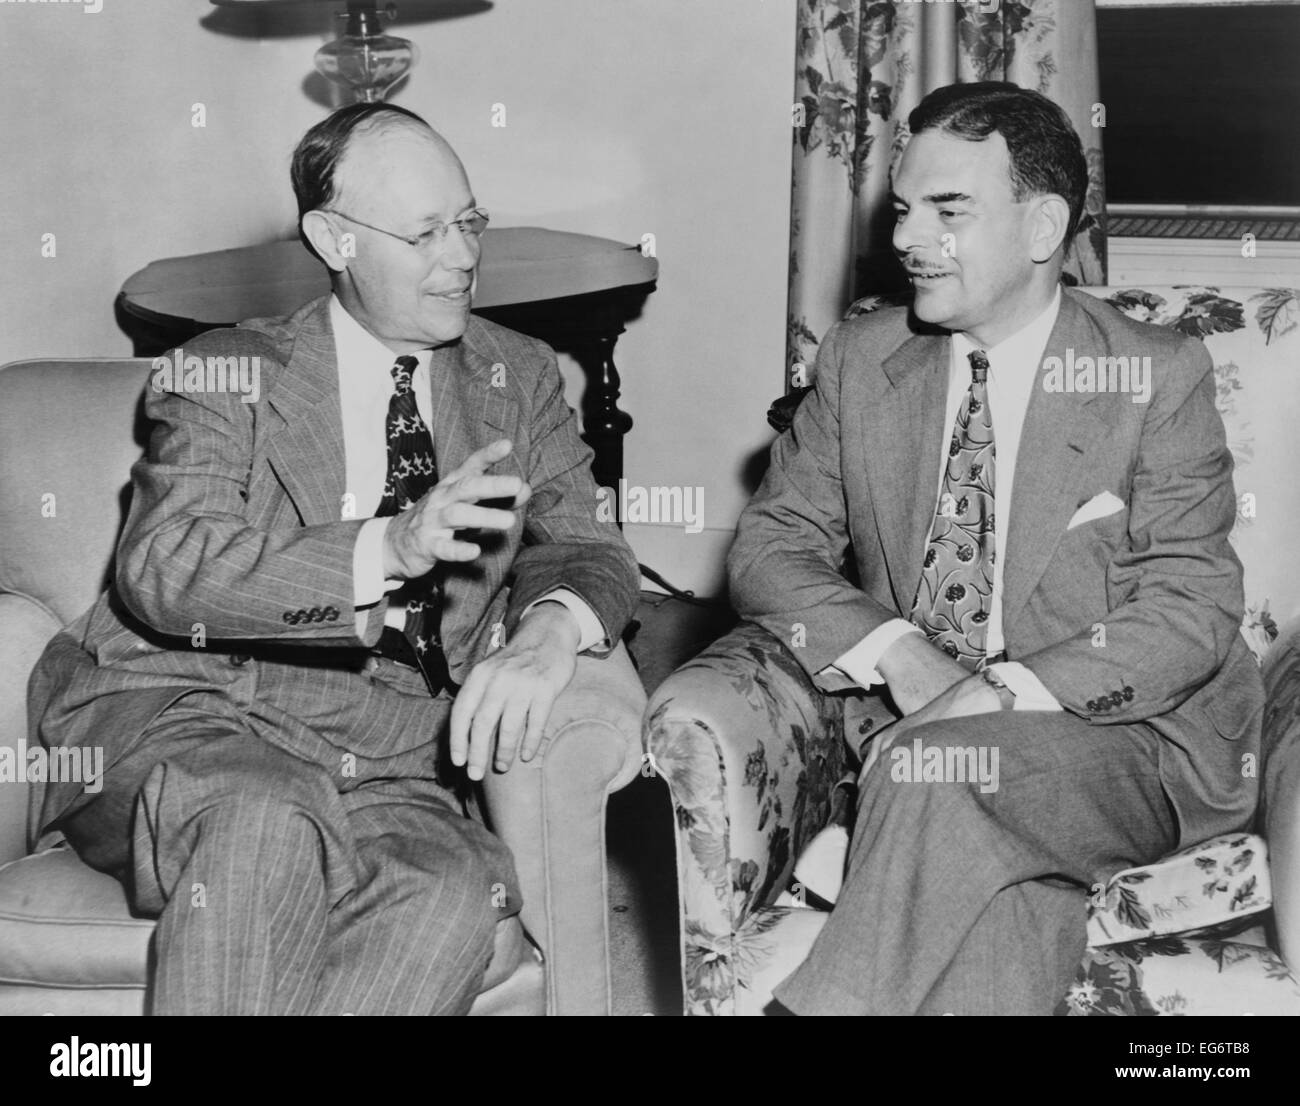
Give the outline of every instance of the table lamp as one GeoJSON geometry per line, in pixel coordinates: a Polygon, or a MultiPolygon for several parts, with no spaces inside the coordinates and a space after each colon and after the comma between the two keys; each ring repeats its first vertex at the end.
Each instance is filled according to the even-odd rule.
{"type": "MultiPolygon", "coordinates": [[[[337,38],[321,47],[315,54],[315,67],[326,78],[352,91],[359,100],[370,102],[381,100],[390,88],[410,70],[417,57],[416,48],[408,39],[383,34],[382,19],[396,18],[396,5],[389,2],[381,14],[375,0],[347,0],[346,10],[336,14],[341,26],[337,38]]],[[[247,8],[258,3],[273,8],[291,4],[326,3],[330,0],[210,0],[214,5],[233,8],[247,8]]]]}

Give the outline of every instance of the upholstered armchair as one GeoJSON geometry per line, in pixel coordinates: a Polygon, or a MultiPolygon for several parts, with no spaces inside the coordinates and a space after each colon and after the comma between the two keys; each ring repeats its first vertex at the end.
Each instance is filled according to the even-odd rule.
{"type": "MultiPolygon", "coordinates": [[[[1087,953],[1057,1014],[1300,1014],[1300,811],[1300,581],[1291,551],[1300,548],[1300,518],[1293,475],[1300,465],[1295,425],[1300,417],[1300,294],[1294,289],[1155,287],[1085,290],[1129,314],[1202,338],[1215,363],[1219,407],[1236,464],[1238,515],[1232,541],[1245,566],[1247,612],[1241,631],[1262,665],[1267,691],[1261,814],[1255,831],[1216,838],[1149,866],[1119,873],[1089,897],[1087,953]]],[[[782,644],[753,625],[742,624],[665,680],[651,697],[643,735],[652,766],[668,783],[676,815],[685,1005],[687,1014],[760,1015],[775,986],[801,963],[827,916],[796,878],[795,863],[819,831],[846,820],[853,807],[840,782],[852,767],[843,731],[844,699],[818,691],[782,644]]],[[[874,299],[854,304],[851,315],[882,306],[874,299]]]]}
{"type": "MultiPolygon", "coordinates": [[[[42,785],[13,778],[27,737],[26,686],[33,665],[50,637],[90,605],[105,582],[129,492],[129,471],[145,440],[141,402],[149,361],[23,361],[0,369],[0,1014],[140,1014],[147,1007],[149,947],[154,921],[132,916],[118,882],[85,866],[65,844],[30,840],[27,818],[42,785]]],[[[639,731],[646,696],[622,646],[608,659],[580,658],[574,680],[554,708],[541,756],[502,775],[490,774],[485,786],[488,818],[514,853],[525,901],[522,914],[498,925],[496,949],[473,1014],[609,1014],[610,1001],[604,824],[606,798],[636,776],[641,762],[639,731]]]]}

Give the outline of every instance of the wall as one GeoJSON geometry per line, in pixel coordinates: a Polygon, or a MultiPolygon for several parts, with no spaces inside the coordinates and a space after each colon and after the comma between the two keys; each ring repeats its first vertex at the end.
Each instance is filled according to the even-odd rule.
{"type": "MultiPolygon", "coordinates": [[[[703,488],[704,530],[690,535],[682,524],[629,525],[627,532],[641,559],[679,585],[710,593],[719,587],[722,556],[749,490],[744,469],[770,439],[763,414],[782,386],[794,19],[794,0],[452,0],[458,18],[431,20],[437,6],[408,0],[395,31],[415,41],[423,57],[408,83],[392,99],[429,117],[460,150],[478,195],[498,225],[537,224],[633,241],[653,232],[662,269],[659,287],[618,345],[617,358],[624,375],[623,406],[637,421],[625,448],[629,483],[703,488]],[[506,106],[506,127],[491,126],[496,103],[506,106]]],[[[131,345],[114,320],[113,299],[122,281],[152,259],[251,244],[288,234],[294,218],[286,170],[293,143],[326,109],[312,99],[311,56],[323,38],[306,23],[290,35],[197,2],[103,0],[103,10],[92,15],[79,4],[0,4],[0,138],[5,250],[0,251],[0,362],[31,356],[129,355],[131,345]],[[42,234],[56,234],[56,257],[41,258],[42,234]],[[206,105],[206,128],[192,127],[192,104],[206,105]]]]}

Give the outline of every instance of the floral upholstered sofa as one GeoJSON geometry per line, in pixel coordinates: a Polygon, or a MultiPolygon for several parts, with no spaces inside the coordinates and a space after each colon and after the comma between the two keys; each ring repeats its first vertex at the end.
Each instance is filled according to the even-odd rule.
{"type": "MultiPolygon", "coordinates": [[[[1247,610],[1241,631],[1263,667],[1268,694],[1261,785],[1263,803],[1256,831],[1218,837],[1147,867],[1119,873],[1088,897],[1088,950],[1058,1014],[1300,1014],[1300,858],[1300,556],[1300,489],[1294,477],[1300,461],[1300,292],[1294,289],[1162,286],[1084,289],[1133,316],[1203,339],[1214,361],[1220,410],[1234,457],[1239,516],[1231,539],[1244,564],[1247,610]]],[[[785,647],[757,627],[743,623],[665,680],[650,700],[645,726],[647,760],[669,785],[676,816],[684,998],[687,1014],[750,1015],[762,1013],[774,987],[802,961],[827,915],[793,878],[797,858],[825,827],[847,823],[854,803],[842,781],[851,765],[842,732],[843,700],[817,691],[785,647]]],[[[876,309],[883,299],[855,303],[849,314],[876,309]]]]}

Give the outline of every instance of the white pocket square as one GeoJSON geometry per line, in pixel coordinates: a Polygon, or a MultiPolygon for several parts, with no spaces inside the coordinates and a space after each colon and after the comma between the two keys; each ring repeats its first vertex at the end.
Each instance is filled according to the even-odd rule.
{"type": "Polygon", "coordinates": [[[1109,516],[1124,509],[1126,504],[1110,491],[1103,491],[1079,507],[1071,518],[1067,526],[1067,530],[1073,529],[1085,523],[1109,516]]]}

